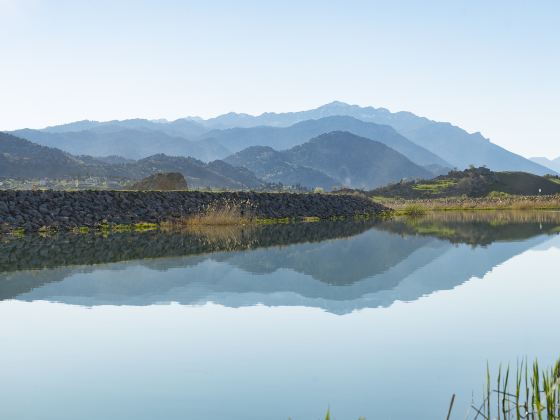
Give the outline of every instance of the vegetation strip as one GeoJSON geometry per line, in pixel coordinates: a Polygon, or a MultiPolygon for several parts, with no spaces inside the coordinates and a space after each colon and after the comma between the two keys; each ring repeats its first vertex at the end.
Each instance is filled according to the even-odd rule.
{"type": "Polygon", "coordinates": [[[454,197],[434,199],[406,199],[376,198],[373,200],[393,209],[398,213],[410,215],[414,215],[428,211],[480,210],[560,210],[560,195],[534,196],[491,195],[486,197],[473,198],[465,197],[454,197]]]}

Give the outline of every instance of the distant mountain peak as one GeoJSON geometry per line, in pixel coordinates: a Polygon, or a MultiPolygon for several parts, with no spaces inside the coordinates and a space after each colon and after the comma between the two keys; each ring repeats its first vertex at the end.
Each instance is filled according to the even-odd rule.
{"type": "Polygon", "coordinates": [[[336,100],[318,107],[319,108],[346,108],[355,106],[356,105],[351,105],[347,103],[340,101],[336,100]]]}
{"type": "Polygon", "coordinates": [[[244,166],[266,180],[288,184],[300,184],[309,188],[320,187],[331,189],[338,186],[352,186],[358,188],[368,188],[398,181],[404,178],[418,178],[431,176],[428,171],[412,162],[403,155],[382,143],[341,130],[334,130],[317,136],[304,143],[283,151],[276,151],[271,148],[249,147],[225,159],[229,163],[236,166],[244,166]]]}

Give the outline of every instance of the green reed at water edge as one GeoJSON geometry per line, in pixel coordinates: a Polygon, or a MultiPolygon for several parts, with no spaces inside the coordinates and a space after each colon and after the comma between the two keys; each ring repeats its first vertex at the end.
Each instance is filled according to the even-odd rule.
{"type": "MultiPolygon", "coordinates": [[[[509,365],[505,369],[499,364],[496,382],[493,382],[489,364],[486,368],[486,382],[483,388],[482,402],[477,405],[473,401],[464,419],[481,420],[560,420],[560,359],[550,368],[541,368],[536,359],[530,367],[526,359],[516,364],[515,378],[512,377],[513,372],[509,365]]],[[[455,393],[451,399],[446,419],[460,418],[452,416],[455,399],[455,393]]],[[[328,409],[325,416],[325,420],[332,420],[330,409],[328,409]]],[[[366,420],[364,416],[357,420],[366,420]]]]}
{"type": "Polygon", "coordinates": [[[511,369],[509,365],[504,369],[499,365],[495,387],[493,386],[489,365],[486,371],[486,383],[484,387],[483,400],[478,406],[473,403],[470,408],[474,411],[474,419],[519,420],[523,419],[534,420],[560,420],[560,359],[550,368],[541,368],[536,359],[530,367],[526,359],[517,364],[515,374],[515,381],[510,380],[511,369]],[[495,406],[496,412],[492,411],[495,406]]]}

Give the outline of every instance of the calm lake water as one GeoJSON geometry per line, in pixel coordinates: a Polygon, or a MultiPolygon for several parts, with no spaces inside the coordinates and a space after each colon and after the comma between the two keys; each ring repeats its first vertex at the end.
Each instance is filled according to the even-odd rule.
{"type": "Polygon", "coordinates": [[[67,235],[0,239],[0,357],[3,365],[0,380],[0,419],[206,419],[273,419],[314,420],[323,417],[328,406],[337,420],[376,419],[445,419],[451,395],[457,394],[454,418],[463,419],[472,399],[480,400],[487,364],[512,363],[525,356],[549,365],[559,356],[560,282],[558,271],[560,258],[559,213],[487,213],[449,213],[417,219],[353,223],[334,222],[183,233],[123,233],[104,237],[92,235],[67,235]]]}

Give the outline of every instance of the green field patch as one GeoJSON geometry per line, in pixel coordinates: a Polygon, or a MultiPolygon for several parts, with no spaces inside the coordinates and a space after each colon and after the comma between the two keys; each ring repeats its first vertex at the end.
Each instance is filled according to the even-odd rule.
{"type": "Polygon", "coordinates": [[[449,179],[438,180],[433,182],[420,184],[416,184],[411,188],[418,191],[429,192],[433,194],[438,194],[457,184],[457,181],[449,179]]]}

